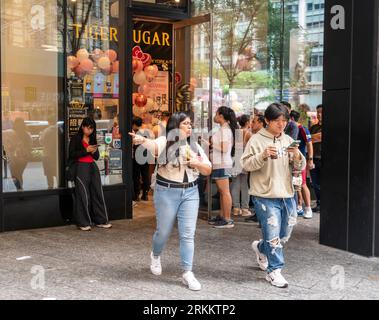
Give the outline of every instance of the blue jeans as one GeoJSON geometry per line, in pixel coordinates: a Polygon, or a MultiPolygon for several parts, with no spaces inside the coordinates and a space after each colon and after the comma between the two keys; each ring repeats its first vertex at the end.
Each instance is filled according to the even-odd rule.
{"type": "Polygon", "coordinates": [[[258,218],[262,226],[263,240],[259,243],[258,248],[260,252],[267,256],[268,262],[268,267],[267,272],[269,273],[277,269],[282,269],[284,265],[283,244],[287,242],[291,235],[293,228],[297,221],[297,216],[296,203],[294,198],[276,199],[253,197],[254,207],[258,218]]]}
{"type": "Polygon", "coordinates": [[[169,188],[156,184],[154,194],[154,203],[156,211],[156,230],[153,239],[153,255],[160,256],[169,238],[176,219],[178,220],[178,228],[180,240],[180,247],[181,265],[184,271],[192,271],[194,251],[194,239],[198,214],[199,204],[199,194],[197,186],[185,189],[183,188],[169,188]]]}

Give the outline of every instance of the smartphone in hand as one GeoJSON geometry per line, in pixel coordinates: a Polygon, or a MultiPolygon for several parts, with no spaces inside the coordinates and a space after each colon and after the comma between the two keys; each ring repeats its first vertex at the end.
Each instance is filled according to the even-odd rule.
{"type": "Polygon", "coordinates": [[[296,140],[292,142],[287,148],[290,148],[299,147],[299,146],[301,142],[300,140],[296,140]]]}

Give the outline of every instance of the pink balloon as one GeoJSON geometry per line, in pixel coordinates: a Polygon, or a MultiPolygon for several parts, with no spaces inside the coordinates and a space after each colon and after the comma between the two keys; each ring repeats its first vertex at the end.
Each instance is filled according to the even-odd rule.
{"type": "Polygon", "coordinates": [[[79,64],[77,67],[72,70],[74,71],[76,76],[80,78],[84,77],[86,73],[86,72],[79,64]]]}
{"type": "Polygon", "coordinates": [[[105,51],[105,55],[109,57],[110,61],[113,62],[117,60],[117,54],[115,50],[110,49],[110,50],[105,51]]]}
{"type": "Polygon", "coordinates": [[[136,59],[133,58],[132,63],[133,70],[136,74],[137,73],[143,70],[143,64],[140,60],[136,59]]]}
{"type": "Polygon", "coordinates": [[[138,91],[140,93],[148,96],[150,92],[150,88],[147,84],[143,84],[139,86],[138,91]]]}
{"type": "Polygon", "coordinates": [[[87,50],[85,49],[79,49],[77,52],[76,56],[80,62],[83,60],[87,59],[89,58],[89,54],[87,50]]]}
{"type": "Polygon", "coordinates": [[[95,62],[97,62],[104,54],[104,53],[100,48],[99,50],[98,48],[94,50],[92,54],[92,57],[95,62]]]}
{"type": "Polygon", "coordinates": [[[78,66],[79,62],[79,60],[74,56],[68,56],[67,60],[67,64],[69,68],[73,69],[78,66]]]}
{"type": "Polygon", "coordinates": [[[132,101],[133,105],[135,105],[135,101],[137,97],[139,94],[140,93],[133,93],[132,96],[132,101]]]}
{"type": "Polygon", "coordinates": [[[101,73],[105,75],[110,75],[112,72],[112,66],[109,66],[109,67],[102,69],[101,68],[101,73]]]}
{"type": "Polygon", "coordinates": [[[141,94],[140,94],[136,97],[135,102],[135,104],[139,107],[141,108],[145,106],[147,103],[147,97],[145,95],[141,94]]]}
{"type": "Polygon", "coordinates": [[[115,61],[112,65],[112,73],[119,73],[119,61],[115,61]]]}
{"type": "Polygon", "coordinates": [[[88,73],[92,71],[94,64],[91,59],[85,59],[80,62],[80,66],[84,71],[88,73]]]}
{"type": "Polygon", "coordinates": [[[147,76],[155,77],[158,73],[158,67],[155,65],[149,65],[144,68],[144,72],[145,72],[147,76]]]}
{"type": "Polygon", "coordinates": [[[101,57],[98,61],[98,65],[100,68],[101,69],[107,69],[111,67],[111,62],[109,58],[105,56],[106,57],[101,57]]]}

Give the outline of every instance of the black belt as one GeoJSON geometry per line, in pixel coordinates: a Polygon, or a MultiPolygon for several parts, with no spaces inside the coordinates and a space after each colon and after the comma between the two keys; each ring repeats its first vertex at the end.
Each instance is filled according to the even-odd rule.
{"type": "Polygon", "coordinates": [[[155,182],[159,185],[170,188],[184,188],[184,189],[193,187],[199,184],[197,180],[193,182],[189,183],[169,183],[158,180],[155,182]]]}

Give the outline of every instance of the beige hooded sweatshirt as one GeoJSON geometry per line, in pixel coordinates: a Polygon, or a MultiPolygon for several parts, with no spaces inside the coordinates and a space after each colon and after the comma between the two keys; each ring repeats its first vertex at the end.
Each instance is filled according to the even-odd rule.
{"type": "Polygon", "coordinates": [[[261,129],[258,133],[253,135],[246,146],[244,153],[241,159],[241,164],[244,170],[250,172],[250,186],[249,193],[254,196],[265,198],[290,198],[294,197],[294,190],[292,182],[293,168],[300,171],[306,167],[306,160],[302,154],[301,159],[296,161],[290,161],[289,155],[286,149],[294,140],[284,133],[274,141],[274,136],[265,129],[261,129]],[[270,145],[275,145],[278,149],[278,159],[273,159],[269,158],[263,161],[263,151],[270,145]]]}

